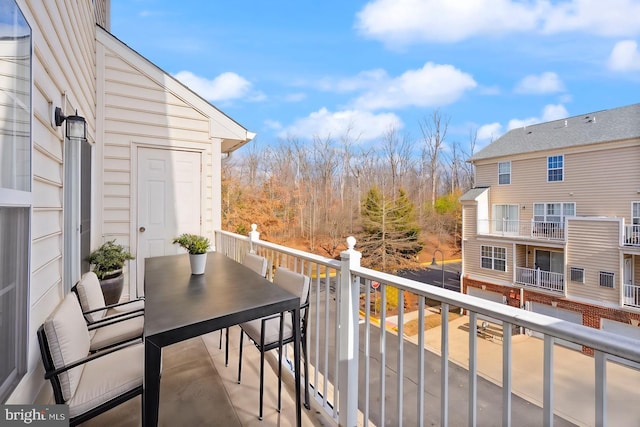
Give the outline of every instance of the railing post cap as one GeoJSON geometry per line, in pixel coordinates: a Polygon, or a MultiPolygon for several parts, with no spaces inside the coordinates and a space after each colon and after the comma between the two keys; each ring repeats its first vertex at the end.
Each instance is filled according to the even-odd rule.
{"type": "Polygon", "coordinates": [[[255,232],[257,229],[257,224],[253,223],[255,224],[251,224],[251,230],[255,232]]]}

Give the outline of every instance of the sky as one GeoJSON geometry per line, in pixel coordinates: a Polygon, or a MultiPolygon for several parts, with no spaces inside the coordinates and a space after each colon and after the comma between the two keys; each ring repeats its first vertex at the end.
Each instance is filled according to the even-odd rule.
{"type": "Polygon", "coordinates": [[[448,121],[447,143],[468,144],[471,135],[476,135],[476,151],[512,128],[633,104],[640,102],[640,0],[322,0],[227,0],[111,0],[111,33],[204,98],[256,135],[256,145],[275,145],[291,139],[304,140],[348,137],[359,144],[377,144],[391,129],[406,138],[421,139],[421,125],[437,111],[448,121]]]}

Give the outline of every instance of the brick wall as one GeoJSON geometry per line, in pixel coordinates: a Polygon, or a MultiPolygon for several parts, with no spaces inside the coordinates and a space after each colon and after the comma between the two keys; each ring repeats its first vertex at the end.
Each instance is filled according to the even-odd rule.
{"type": "MultiPolygon", "coordinates": [[[[566,298],[545,293],[538,292],[525,288],[523,294],[523,300],[520,302],[520,288],[497,285],[467,278],[463,278],[462,283],[463,292],[466,294],[469,287],[473,287],[493,292],[499,293],[505,296],[508,305],[516,307],[524,307],[525,302],[534,302],[549,305],[554,305],[558,308],[582,313],[583,325],[597,329],[600,329],[601,319],[608,319],[628,324],[640,325],[640,313],[634,313],[614,308],[603,307],[597,305],[573,301],[566,298]]],[[[583,347],[583,352],[592,355],[594,351],[590,348],[583,347]]]]}

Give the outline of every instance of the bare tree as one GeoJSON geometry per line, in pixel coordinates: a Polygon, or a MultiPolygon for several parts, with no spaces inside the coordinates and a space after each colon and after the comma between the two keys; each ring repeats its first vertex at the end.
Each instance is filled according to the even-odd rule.
{"type": "Polygon", "coordinates": [[[429,118],[425,117],[420,123],[420,128],[422,135],[423,147],[422,158],[428,162],[431,186],[431,205],[433,206],[437,197],[438,191],[440,160],[440,156],[444,146],[448,129],[449,117],[443,117],[439,110],[435,110],[429,118]]]}

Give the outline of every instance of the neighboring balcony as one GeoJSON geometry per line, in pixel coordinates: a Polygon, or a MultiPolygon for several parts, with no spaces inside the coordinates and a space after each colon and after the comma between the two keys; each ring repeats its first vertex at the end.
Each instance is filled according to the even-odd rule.
{"type": "Polygon", "coordinates": [[[478,220],[478,234],[488,234],[496,236],[505,236],[535,239],[565,241],[565,228],[563,223],[555,222],[533,221],[522,221],[502,219],[494,219],[492,220],[478,220]]]}
{"type": "Polygon", "coordinates": [[[518,267],[516,269],[516,283],[524,285],[538,288],[561,293],[564,293],[564,274],[545,271],[538,269],[518,267]]]}
{"type": "Polygon", "coordinates": [[[624,237],[623,244],[626,246],[631,246],[640,247],[640,225],[626,225],[624,231],[624,237]]]}
{"type": "Polygon", "coordinates": [[[631,284],[624,284],[624,302],[623,300],[625,306],[640,308],[640,286],[631,284]]]}

